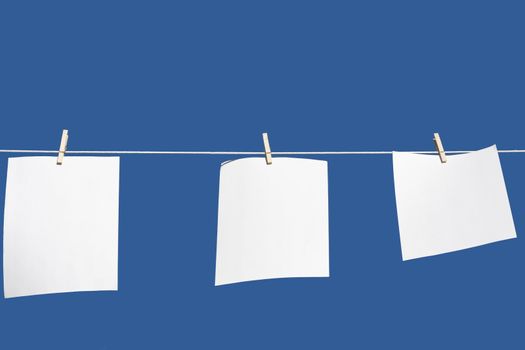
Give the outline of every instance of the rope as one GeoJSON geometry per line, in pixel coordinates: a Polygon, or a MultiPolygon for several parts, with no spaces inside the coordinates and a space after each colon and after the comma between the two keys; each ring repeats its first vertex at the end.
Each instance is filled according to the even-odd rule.
{"type": "MultiPolygon", "coordinates": [[[[65,154],[110,154],[115,155],[120,154],[141,155],[139,154],[156,155],[265,155],[264,151],[248,151],[244,152],[232,151],[121,151],[117,150],[113,151],[88,150],[84,151],[80,150],[67,150],[65,154]]],[[[394,151],[311,151],[301,152],[286,151],[282,152],[272,152],[272,155],[385,155],[392,154],[394,151]]],[[[38,150],[4,149],[0,149],[0,153],[21,153],[44,154],[58,154],[58,150],[38,150]]],[[[525,153],[525,150],[516,149],[518,150],[498,150],[499,153],[525,153]]],[[[402,152],[406,152],[428,154],[437,154],[437,151],[399,151],[402,152]]],[[[474,151],[446,151],[447,154],[469,153],[474,151]]]]}

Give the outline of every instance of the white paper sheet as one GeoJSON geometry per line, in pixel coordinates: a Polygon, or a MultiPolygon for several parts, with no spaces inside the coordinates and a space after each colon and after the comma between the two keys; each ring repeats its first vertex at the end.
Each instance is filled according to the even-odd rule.
{"type": "Polygon", "coordinates": [[[273,165],[266,165],[264,158],[245,158],[225,163],[221,166],[220,179],[217,246],[215,285],[220,285],[253,280],[292,277],[329,277],[328,193],[327,161],[292,158],[273,158],[273,165]]]}
{"type": "Polygon", "coordinates": [[[78,157],[66,156],[63,165],[56,165],[56,157],[31,157],[9,158],[5,202],[4,235],[4,294],[6,298],[40,294],[81,291],[110,290],[118,290],[118,208],[119,186],[119,157],[78,157]]]}
{"type": "Polygon", "coordinates": [[[426,155],[403,152],[393,152],[393,161],[396,202],[403,260],[425,257],[473,247],[516,237],[512,215],[496,145],[482,150],[465,154],[447,155],[447,163],[442,164],[437,155],[426,155]]]}

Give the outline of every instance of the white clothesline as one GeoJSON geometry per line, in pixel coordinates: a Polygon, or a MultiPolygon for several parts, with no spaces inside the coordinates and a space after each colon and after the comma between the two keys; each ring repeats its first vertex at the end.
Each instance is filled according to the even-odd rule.
{"type": "MultiPolygon", "coordinates": [[[[200,151],[147,151],[95,150],[67,150],[65,154],[104,154],[108,155],[115,154],[130,154],[173,155],[263,155],[264,157],[265,151],[200,151]]],[[[272,155],[385,155],[392,154],[394,151],[307,151],[303,152],[289,151],[277,151],[275,152],[271,152],[272,155]]],[[[57,154],[59,150],[33,150],[11,149],[0,149],[0,153],[21,153],[44,154],[57,154]]],[[[525,153],[525,149],[517,149],[515,150],[498,150],[499,153],[525,153]]],[[[398,151],[401,152],[406,152],[428,154],[437,154],[437,151],[398,151]]],[[[446,151],[447,154],[455,154],[472,152],[474,151],[465,150],[467,151],[446,151]]]]}

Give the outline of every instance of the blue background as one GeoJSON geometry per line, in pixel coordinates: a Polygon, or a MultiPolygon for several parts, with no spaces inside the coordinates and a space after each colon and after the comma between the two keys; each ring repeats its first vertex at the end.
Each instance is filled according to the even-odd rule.
{"type": "MultiPolygon", "coordinates": [[[[447,150],[476,149],[496,143],[500,149],[524,148],[524,2],[406,1],[311,2],[307,1],[224,2],[92,1],[4,1],[0,6],[0,148],[57,149],[62,128],[69,128],[71,150],[209,150],[262,151],[261,132],[268,131],[273,151],[372,150],[433,150],[432,133],[439,130],[447,150]]],[[[402,263],[401,258],[390,156],[318,156],[329,161],[331,278],[321,279],[282,279],[213,287],[214,277],[219,164],[228,156],[128,156],[121,159],[119,292],[72,293],[0,300],[0,349],[61,349],[312,348],[524,348],[525,243],[521,238],[445,255],[402,263]]],[[[502,154],[501,158],[518,235],[523,235],[525,200],[525,154],[502,154]]],[[[3,203],[7,155],[0,155],[1,193],[3,203]]]]}

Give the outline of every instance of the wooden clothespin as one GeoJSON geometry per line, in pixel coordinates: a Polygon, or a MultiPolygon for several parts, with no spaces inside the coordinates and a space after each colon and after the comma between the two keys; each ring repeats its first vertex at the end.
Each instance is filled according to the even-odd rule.
{"type": "Polygon", "coordinates": [[[437,151],[441,161],[441,163],[446,163],[447,161],[446,155],[440,137],[438,133],[434,133],[434,136],[433,140],[437,151]]]}
{"type": "Polygon", "coordinates": [[[269,142],[268,134],[266,133],[264,133],[262,134],[265,152],[265,156],[267,165],[271,165],[272,163],[272,159],[271,150],[269,142]]]}
{"type": "Polygon", "coordinates": [[[68,137],[68,130],[66,129],[64,129],[62,133],[62,134],[59,151],[57,161],[57,165],[62,165],[66,151],[67,147],[68,137]]]}

